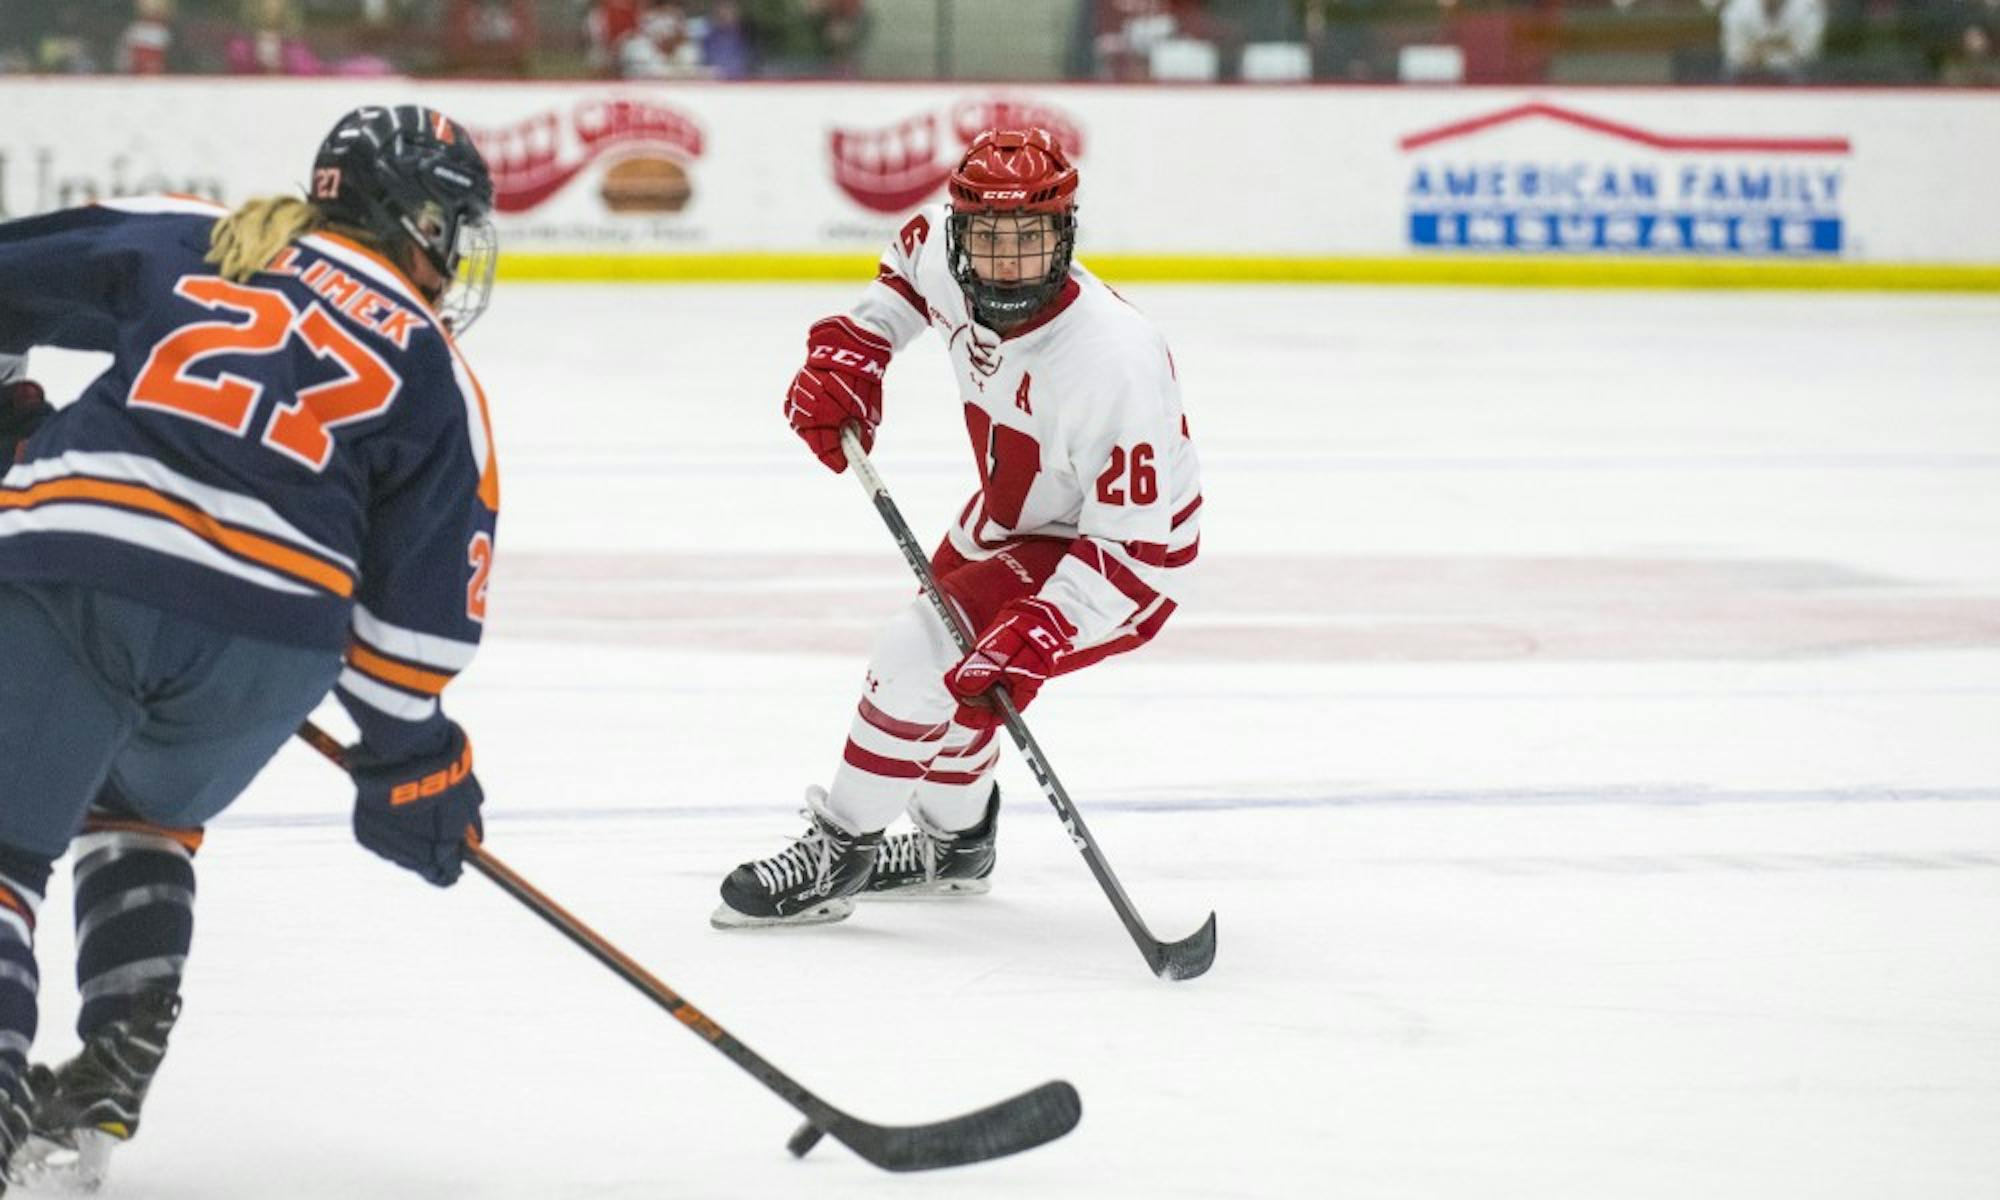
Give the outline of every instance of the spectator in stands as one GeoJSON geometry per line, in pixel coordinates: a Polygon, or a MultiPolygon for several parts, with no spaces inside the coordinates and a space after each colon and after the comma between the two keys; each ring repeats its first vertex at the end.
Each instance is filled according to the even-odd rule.
{"type": "Polygon", "coordinates": [[[1721,37],[1725,79],[1734,82],[1805,82],[1821,55],[1827,18],[1823,0],[1726,0],[1721,9],[1721,37]]]}
{"type": "Polygon", "coordinates": [[[1394,68],[1378,28],[1389,13],[1389,0],[1303,0],[1301,13],[1305,39],[1312,50],[1315,78],[1352,81],[1394,79],[1394,68]]]}
{"type": "Polygon", "coordinates": [[[849,77],[857,73],[859,52],[867,28],[862,0],[805,0],[805,13],[826,75],[837,77],[849,77]]]}
{"type": "Polygon", "coordinates": [[[512,44],[522,39],[524,32],[510,0],[483,0],[472,11],[468,25],[470,41],[489,45],[512,44]]]}
{"type": "Polygon", "coordinates": [[[701,65],[701,27],[689,17],[684,6],[676,0],[649,0],[634,31],[623,38],[616,46],[619,75],[628,78],[666,78],[697,73],[701,65]]]}
{"type": "Polygon", "coordinates": [[[537,29],[534,0],[445,0],[442,11],[442,68],[448,72],[497,78],[527,74],[531,68],[537,29]]]}
{"type": "Polygon", "coordinates": [[[51,74],[92,74],[99,70],[100,64],[81,3],[64,3],[57,8],[52,22],[45,30],[36,47],[35,70],[51,74]]]}
{"type": "Polygon", "coordinates": [[[587,60],[592,70],[600,74],[616,74],[618,62],[618,48],[624,39],[638,30],[641,16],[641,0],[595,0],[586,16],[587,60]]]}
{"type": "Polygon", "coordinates": [[[32,47],[35,43],[35,32],[28,14],[22,11],[19,1],[0,0],[0,75],[24,73],[33,69],[32,47]]]}
{"type": "Polygon", "coordinates": [[[701,48],[703,62],[714,76],[721,79],[744,79],[756,74],[756,52],[740,9],[735,0],[717,0],[708,13],[706,30],[702,37],[701,48]]]}
{"type": "MultiPolygon", "coordinates": [[[[746,42],[755,74],[781,78],[847,76],[858,74],[860,53],[869,33],[868,13],[862,0],[726,0],[712,0],[709,7],[711,27],[727,24],[736,27],[742,40],[746,42]]],[[[719,75],[729,69],[728,52],[717,52],[710,60],[719,75]]]]}
{"type": "Polygon", "coordinates": [[[1155,51],[1162,43],[1178,41],[1208,43],[1213,46],[1227,38],[1229,26],[1215,17],[1207,0],[1098,0],[1092,46],[1096,77],[1121,81],[1151,79],[1155,51]]]}
{"type": "Polygon", "coordinates": [[[230,37],[225,48],[225,59],[230,73],[256,75],[314,75],[322,73],[322,63],[303,37],[303,15],[297,0],[244,0],[241,11],[244,30],[230,37]]]}
{"type": "Polygon", "coordinates": [[[169,56],[174,39],[173,16],[173,0],[135,0],[133,20],[121,34],[117,47],[117,68],[121,73],[139,75],[156,75],[167,73],[169,56]]]}
{"type": "Polygon", "coordinates": [[[1150,54],[1154,46],[1175,36],[1179,31],[1179,24],[1169,0],[1101,0],[1097,6],[1098,25],[1093,44],[1098,78],[1123,82],[1150,79],[1150,54]]]}
{"type": "Polygon", "coordinates": [[[2000,0],[1937,0],[1925,6],[1929,11],[1929,28],[1924,31],[1928,54],[1937,66],[1940,81],[1952,85],[2000,85],[2000,0]]]}
{"type": "Polygon", "coordinates": [[[816,75],[822,71],[821,57],[812,31],[808,28],[801,0],[740,0],[738,7],[749,40],[755,52],[761,75],[791,78],[816,75]]]}

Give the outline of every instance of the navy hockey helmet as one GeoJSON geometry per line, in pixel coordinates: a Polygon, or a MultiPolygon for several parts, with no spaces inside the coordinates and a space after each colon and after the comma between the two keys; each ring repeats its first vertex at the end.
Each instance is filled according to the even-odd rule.
{"type": "Polygon", "coordinates": [[[497,240],[490,220],[494,189],[485,161],[464,128],[434,109],[413,105],[363,107],[344,115],[322,142],[314,159],[310,200],[329,221],[357,228],[390,250],[411,243],[446,282],[428,297],[453,331],[462,334],[487,306],[497,254],[497,240]]]}
{"type": "Polygon", "coordinates": [[[1049,302],[1067,279],[1075,242],[1077,173],[1055,136],[1041,127],[981,131],[949,176],[950,214],[947,233],[947,255],[950,268],[982,323],[1003,328],[1023,321],[1049,302]],[[982,278],[973,266],[973,256],[993,260],[993,248],[978,244],[997,233],[1018,230],[1023,223],[1005,218],[1047,215],[1043,236],[1052,240],[1038,244],[1017,240],[1012,258],[1021,272],[1012,280],[982,278]],[[1047,270],[1031,275],[1027,265],[1041,262],[1046,253],[1047,270]]]}

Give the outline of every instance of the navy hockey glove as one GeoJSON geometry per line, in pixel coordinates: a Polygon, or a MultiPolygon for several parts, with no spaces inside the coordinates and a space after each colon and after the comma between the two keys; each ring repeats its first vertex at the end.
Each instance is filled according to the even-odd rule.
{"type": "Polygon", "coordinates": [[[442,887],[454,883],[462,872],[464,851],[468,838],[476,841],[483,833],[479,812],[484,793],[472,771],[472,749],[462,729],[455,723],[449,723],[450,739],[443,749],[428,756],[374,764],[359,747],[349,755],[349,769],[357,788],[353,825],[356,838],[366,848],[442,887]]]}
{"type": "Polygon", "coordinates": [[[856,423],[864,449],[871,451],[875,430],[882,417],[882,382],[893,349],[885,339],[845,317],[829,317],[816,323],[809,329],[807,362],[795,377],[787,396],[785,414],[790,425],[828,468],[838,473],[847,469],[847,459],[840,442],[840,428],[848,422],[856,423]]]}
{"type": "Polygon", "coordinates": [[[22,379],[0,385],[0,474],[17,460],[19,448],[54,411],[47,401],[42,386],[31,380],[22,379]]]}

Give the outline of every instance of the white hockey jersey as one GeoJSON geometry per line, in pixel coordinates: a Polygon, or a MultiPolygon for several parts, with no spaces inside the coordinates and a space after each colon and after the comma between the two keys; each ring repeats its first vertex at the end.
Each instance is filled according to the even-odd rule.
{"type": "Polygon", "coordinates": [[[1028,536],[1073,539],[1068,556],[1039,592],[1077,628],[1076,650],[1149,637],[1171,611],[1188,567],[1198,553],[1201,496],[1198,458],[1188,433],[1176,369],[1165,342],[1147,319],[1080,265],[1073,265],[1057,300],[1027,324],[1003,336],[979,325],[947,262],[945,205],[932,205],[911,218],[881,260],[878,276],[849,315],[901,349],[928,326],[947,344],[981,483],[949,534],[953,547],[970,561],[988,557],[1009,540],[1028,536]]]}

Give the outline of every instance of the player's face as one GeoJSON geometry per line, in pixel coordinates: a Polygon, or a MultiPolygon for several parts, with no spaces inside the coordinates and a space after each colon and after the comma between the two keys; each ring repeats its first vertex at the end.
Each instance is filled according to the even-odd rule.
{"type": "MultiPolygon", "coordinates": [[[[430,260],[428,255],[411,239],[403,243],[403,265],[411,280],[429,301],[435,304],[449,282],[430,260]]],[[[442,220],[431,211],[426,211],[417,221],[427,238],[438,239],[443,227],[442,220]]]]}
{"type": "Polygon", "coordinates": [[[431,262],[428,257],[411,242],[405,255],[405,265],[411,281],[420,289],[425,297],[434,303],[443,294],[447,281],[431,262]]]}
{"type": "Polygon", "coordinates": [[[965,236],[966,251],[974,272],[983,282],[1003,284],[1040,280],[1049,273],[1056,250],[1055,217],[1049,213],[974,215],[968,223],[965,236]]]}
{"type": "MultiPolygon", "coordinates": [[[[410,279],[435,308],[445,325],[457,335],[463,335],[484,310],[490,295],[497,255],[497,241],[491,222],[484,216],[462,216],[451,251],[452,272],[448,273],[437,268],[413,238],[403,241],[403,264],[410,279]]],[[[433,243],[441,239],[444,229],[441,218],[431,215],[423,218],[422,230],[433,243]]]]}

